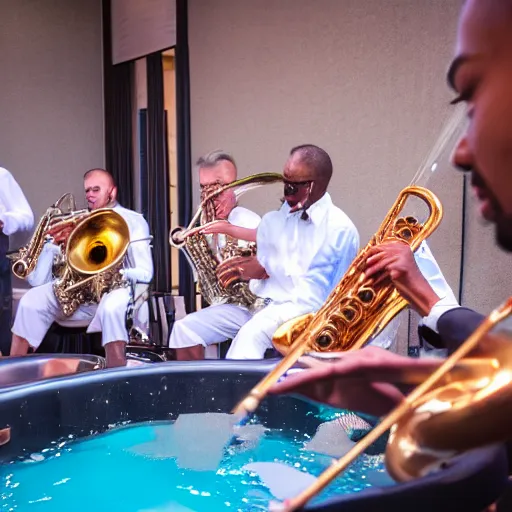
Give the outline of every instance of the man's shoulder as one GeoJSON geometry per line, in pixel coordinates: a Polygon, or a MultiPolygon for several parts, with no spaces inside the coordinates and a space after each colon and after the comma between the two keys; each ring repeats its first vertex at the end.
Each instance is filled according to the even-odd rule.
{"type": "Polygon", "coordinates": [[[357,228],[349,216],[340,208],[336,205],[332,204],[329,208],[327,221],[332,229],[337,229],[347,231],[351,231],[358,236],[358,232],[357,228]]]}
{"type": "Polygon", "coordinates": [[[146,220],[142,214],[133,210],[124,207],[120,205],[116,205],[113,209],[129,222],[139,223],[148,226],[148,224],[146,220]]]}
{"type": "Polygon", "coordinates": [[[0,179],[9,179],[13,177],[11,173],[7,169],[0,166],[0,179]]]}
{"type": "Polygon", "coordinates": [[[227,220],[232,224],[242,227],[252,229],[257,228],[262,218],[256,213],[244,207],[236,206],[231,212],[227,220]]]}

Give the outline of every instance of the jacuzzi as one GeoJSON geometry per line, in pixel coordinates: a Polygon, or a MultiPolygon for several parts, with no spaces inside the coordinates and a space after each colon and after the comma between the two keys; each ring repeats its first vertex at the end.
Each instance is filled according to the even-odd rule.
{"type": "MultiPolygon", "coordinates": [[[[10,439],[0,447],[1,476],[6,482],[15,462],[30,460],[32,454],[40,454],[63,439],[75,442],[100,436],[122,425],[150,424],[177,419],[181,414],[227,412],[276,364],[274,360],[256,361],[169,362],[130,368],[94,371],[27,382],[14,382],[0,390],[0,429],[10,429],[10,439]]],[[[481,512],[498,498],[505,488],[507,480],[507,460],[502,446],[492,446],[468,453],[456,459],[442,471],[409,483],[369,487],[359,491],[342,495],[308,506],[310,510],[356,512],[377,511],[450,512],[457,509],[466,512],[481,512]]],[[[258,409],[258,421],[268,429],[298,432],[302,435],[313,437],[322,421],[314,405],[296,398],[269,396],[258,409]]],[[[152,481],[172,487],[172,481],[139,471],[126,482],[125,493],[146,492],[151,494],[152,481]]],[[[95,468],[91,466],[88,480],[83,482],[83,492],[96,497],[98,505],[96,511],[103,510],[101,494],[108,484],[95,479],[95,468]]],[[[40,365],[45,356],[34,356],[28,361],[12,361],[11,375],[16,375],[15,365],[40,365]]],[[[8,494],[5,490],[2,499],[4,507],[8,502],[8,494]]],[[[14,510],[46,510],[27,506],[14,510]]],[[[250,498],[246,507],[238,509],[252,510],[250,498]]],[[[79,494],[74,499],[81,501],[79,494]]],[[[75,509],[70,503],[69,510],[75,509]]]]}

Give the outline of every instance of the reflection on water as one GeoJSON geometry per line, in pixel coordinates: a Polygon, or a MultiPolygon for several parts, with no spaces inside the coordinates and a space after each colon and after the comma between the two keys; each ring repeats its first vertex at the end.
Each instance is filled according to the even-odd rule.
{"type": "MultiPolygon", "coordinates": [[[[182,433],[177,435],[176,423],[149,423],[117,428],[105,434],[79,441],[68,439],[54,444],[40,453],[27,456],[25,460],[4,465],[1,470],[2,489],[0,511],[72,511],[175,512],[237,510],[250,511],[267,510],[268,500],[275,499],[258,475],[243,468],[248,464],[266,462],[286,464],[290,470],[317,475],[330,464],[332,457],[303,448],[312,441],[311,437],[297,431],[268,430],[258,425],[251,425],[239,433],[238,440],[226,449],[219,465],[213,470],[202,464],[189,464],[195,457],[185,457],[187,451],[181,441],[187,439],[194,444],[193,450],[196,457],[201,457],[201,450],[208,452],[207,443],[201,446],[182,433]]],[[[383,468],[383,457],[363,455],[315,501],[319,502],[334,495],[357,492],[372,485],[388,485],[389,481],[383,468]]],[[[277,470],[278,477],[286,472],[277,470]]]]}

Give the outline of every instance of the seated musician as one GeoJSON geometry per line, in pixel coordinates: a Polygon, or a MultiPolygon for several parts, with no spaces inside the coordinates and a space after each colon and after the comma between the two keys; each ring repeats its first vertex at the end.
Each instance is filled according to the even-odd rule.
{"type": "Polygon", "coordinates": [[[10,263],[6,255],[9,249],[9,237],[18,232],[31,230],[34,222],[34,217],[31,209],[20,187],[10,172],[6,169],[0,167],[0,354],[9,356],[11,341],[10,329],[11,327],[12,305],[11,272],[10,263]]]}
{"type": "Polygon", "coordinates": [[[272,337],[276,329],[285,322],[297,316],[317,310],[323,303],[357,254],[359,241],[357,229],[345,213],[334,205],[327,190],[333,171],[330,157],[325,151],[315,145],[304,145],[293,148],[284,168],[284,203],[280,209],[266,214],[257,229],[257,256],[232,258],[219,267],[229,265],[239,278],[250,282],[251,291],[262,300],[264,307],[258,311],[226,305],[213,306],[187,316],[175,324],[170,339],[170,346],[176,348],[190,348],[190,352],[177,355],[181,359],[201,358],[205,346],[233,339],[232,344],[226,357],[232,359],[261,359],[271,344],[272,337]]]}
{"type": "MultiPolygon", "coordinates": [[[[459,96],[458,101],[465,101],[468,107],[469,127],[457,145],[452,158],[455,166],[463,171],[471,171],[471,184],[481,204],[481,214],[489,222],[495,224],[498,245],[506,251],[512,251],[512,139],[512,99],[509,91],[512,86],[512,0],[468,0],[464,5],[458,31],[457,55],[450,68],[447,80],[459,96]]],[[[373,346],[355,352],[343,354],[337,362],[291,375],[273,388],[272,393],[300,393],[335,406],[378,415],[386,414],[403,399],[403,394],[396,386],[407,372],[429,367],[428,360],[409,358],[389,353],[373,346]]],[[[392,280],[402,294],[423,317],[423,332],[431,343],[446,347],[451,353],[460,346],[482,320],[483,316],[465,307],[459,307],[456,301],[440,298],[419,271],[409,248],[402,243],[391,243],[376,247],[368,262],[368,274],[381,275],[392,280]]]]}
{"type": "MultiPolygon", "coordinates": [[[[204,346],[225,341],[233,336],[232,322],[243,322],[247,314],[247,308],[236,304],[224,303],[210,306],[190,314],[175,323],[171,332],[169,346],[176,349],[176,356],[178,360],[187,360],[204,359],[204,346]]],[[[214,197],[215,219],[218,219],[217,225],[226,225],[236,230],[232,237],[255,242],[254,233],[261,220],[260,216],[244,207],[238,206],[233,189],[228,189],[214,197]]],[[[199,158],[197,162],[200,186],[203,193],[212,191],[220,185],[227,185],[237,180],[237,167],[234,158],[229,154],[221,150],[215,150],[199,158]]],[[[205,229],[203,234],[212,234],[218,232],[214,229],[209,230],[205,229]]]]}
{"type": "MultiPolygon", "coordinates": [[[[34,271],[29,277],[29,281],[33,287],[20,299],[12,331],[12,344],[11,355],[18,356],[27,354],[30,347],[37,350],[53,321],[67,319],[61,309],[54,292],[52,270],[55,255],[62,251],[58,244],[64,244],[73,228],[69,226],[54,234],[54,243],[46,242],[34,271]]],[[[153,266],[149,235],[149,227],[142,215],[136,212],[122,207],[116,200],[117,190],[113,177],[108,171],[101,169],[92,169],[84,174],[84,188],[89,210],[93,211],[102,208],[111,208],[124,218],[129,228],[131,241],[138,241],[129,245],[122,270],[124,280],[135,282],[150,282],[153,276],[153,266]]],[[[126,365],[126,345],[129,340],[126,324],[126,313],[130,298],[130,287],[121,287],[104,294],[98,304],[82,304],[79,308],[69,319],[80,321],[90,321],[87,332],[101,332],[108,367],[122,366],[126,365]]]]}

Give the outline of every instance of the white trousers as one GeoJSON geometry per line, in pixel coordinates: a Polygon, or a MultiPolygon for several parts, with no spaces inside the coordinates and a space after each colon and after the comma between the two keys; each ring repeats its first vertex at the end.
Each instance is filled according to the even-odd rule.
{"type": "MultiPolygon", "coordinates": [[[[169,348],[183,348],[198,345],[207,346],[223,342],[229,339],[233,340],[230,348],[226,356],[227,359],[262,359],[267,349],[272,348],[272,336],[283,323],[301,314],[289,304],[271,304],[254,315],[245,308],[230,304],[221,304],[208,307],[188,315],[175,323],[171,332],[169,344],[169,348]]],[[[382,332],[367,344],[393,350],[400,321],[396,316],[382,332]]]]}
{"type": "Polygon", "coordinates": [[[127,307],[130,297],[129,288],[118,288],[104,295],[98,305],[82,305],[72,316],[67,317],[63,314],[53,290],[53,283],[50,282],[30,289],[24,294],[19,303],[12,331],[13,333],[26,339],[33,348],[39,347],[46,333],[54,321],[90,321],[87,332],[102,332],[102,342],[103,346],[112,341],[123,341],[128,342],[128,334],[125,323],[127,307]]]}
{"type": "Polygon", "coordinates": [[[175,323],[171,332],[169,344],[170,348],[183,348],[198,345],[208,346],[232,339],[232,343],[226,357],[228,359],[262,359],[267,349],[272,348],[271,340],[275,331],[285,322],[299,315],[296,308],[288,304],[270,304],[254,315],[245,308],[230,304],[213,305],[188,315],[175,323]]]}

